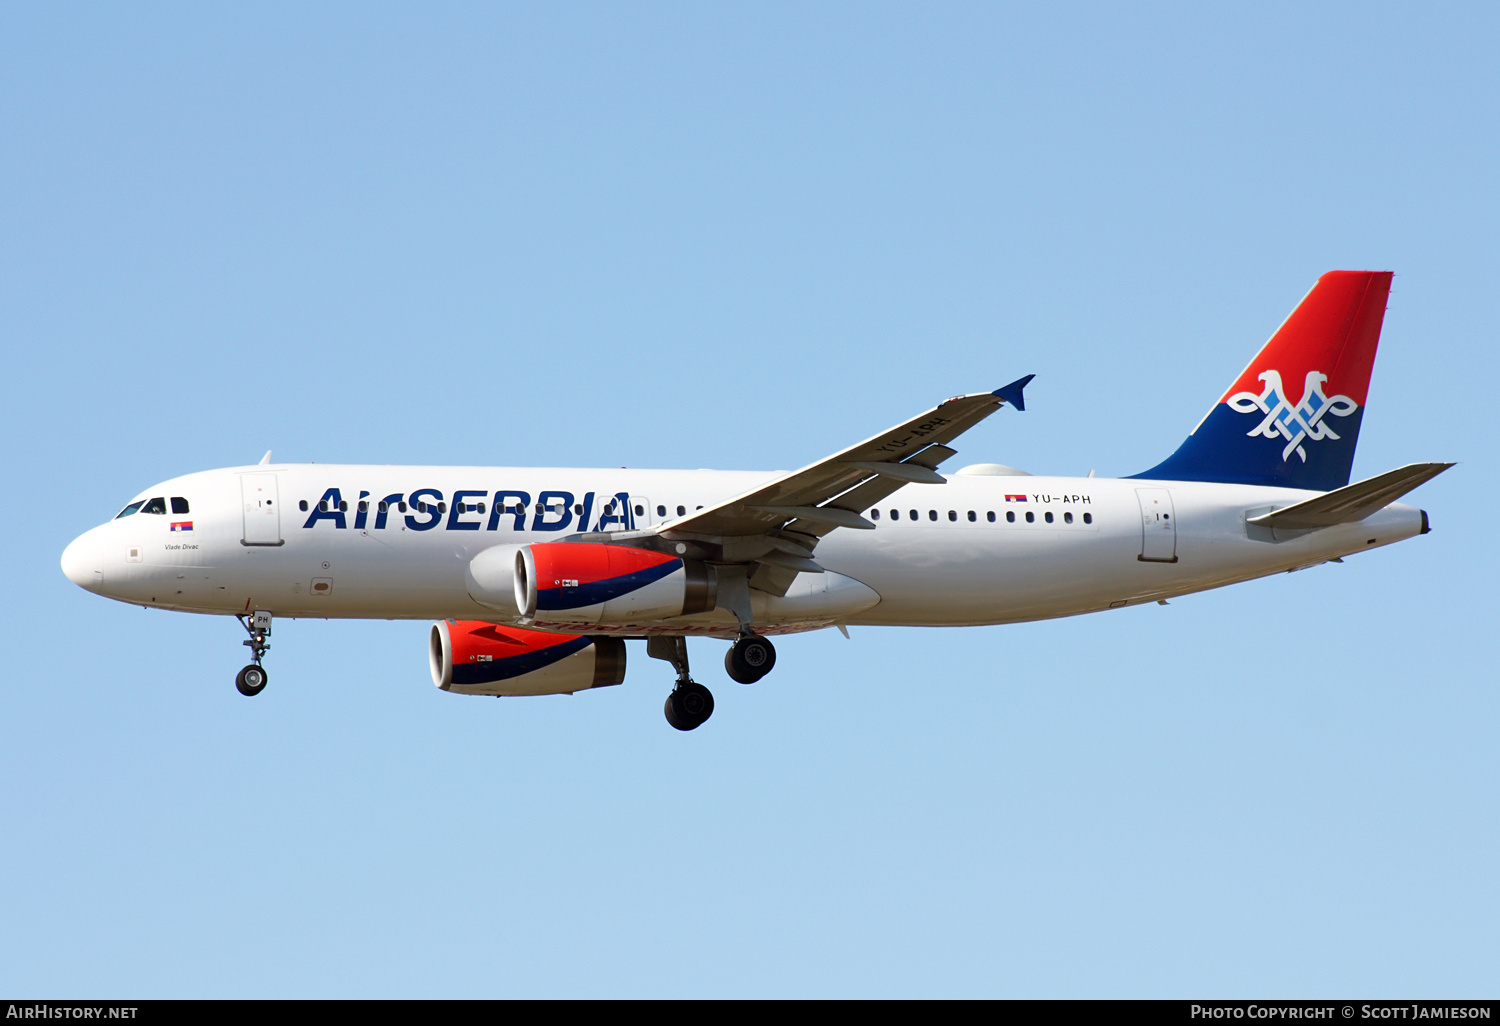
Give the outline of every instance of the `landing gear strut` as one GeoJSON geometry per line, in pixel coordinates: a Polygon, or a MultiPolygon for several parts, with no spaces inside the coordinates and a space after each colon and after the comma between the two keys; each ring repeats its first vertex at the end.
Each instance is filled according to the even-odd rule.
{"type": "Polygon", "coordinates": [[[268,680],[267,672],[261,664],[264,656],[270,647],[268,639],[272,628],[272,614],[267,611],[258,610],[250,614],[237,614],[237,618],[251,637],[242,643],[251,649],[252,662],[240,670],[236,677],[236,687],[241,694],[250,697],[257,695],[264,689],[268,680]]]}
{"type": "Polygon", "coordinates": [[[774,666],[776,658],[774,646],[767,638],[748,632],[739,638],[725,655],[725,670],[732,679],[742,684],[753,684],[769,673],[774,666]]]}
{"type": "Polygon", "coordinates": [[[772,670],[775,662],[775,651],[772,642],[754,632],[752,625],[752,605],[747,576],[743,573],[729,573],[725,567],[718,571],[717,601],[719,606],[733,614],[738,623],[738,638],[724,657],[726,672],[734,680],[742,684],[754,684],[772,670]]]}
{"type": "Polygon", "coordinates": [[[647,639],[647,655],[670,662],[677,672],[677,681],[664,706],[665,717],[671,726],[682,731],[693,730],[709,719],[714,709],[714,698],[708,688],[690,679],[685,638],[653,636],[647,639]]]}

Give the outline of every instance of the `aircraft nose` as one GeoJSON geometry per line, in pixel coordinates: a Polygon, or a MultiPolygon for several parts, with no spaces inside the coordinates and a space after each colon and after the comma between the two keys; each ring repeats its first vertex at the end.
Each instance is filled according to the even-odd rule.
{"type": "Polygon", "coordinates": [[[92,531],[80,536],[67,546],[61,558],[61,566],[64,573],[74,584],[96,593],[101,590],[103,581],[103,561],[96,533],[92,531]]]}

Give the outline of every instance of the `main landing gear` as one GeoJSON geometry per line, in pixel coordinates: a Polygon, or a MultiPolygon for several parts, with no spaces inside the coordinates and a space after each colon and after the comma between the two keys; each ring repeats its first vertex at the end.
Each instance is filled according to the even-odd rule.
{"type": "Polygon", "coordinates": [[[753,684],[770,672],[775,664],[776,656],[774,647],[768,639],[759,635],[747,633],[739,638],[725,654],[725,670],[731,678],[741,684],[753,684]]]}
{"type": "MultiPolygon", "coordinates": [[[[711,717],[714,707],[714,700],[710,690],[690,678],[685,637],[650,636],[647,640],[647,656],[670,662],[677,672],[677,680],[664,705],[665,718],[672,727],[684,731],[694,730],[711,717]]],[[[776,657],[773,643],[761,636],[747,632],[737,640],[726,654],[725,667],[730,677],[741,684],[750,684],[762,679],[774,666],[776,657]]]]}
{"type": "Polygon", "coordinates": [[[682,731],[693,730],[709,719],[714,709],[714,698],[708,688],[690,679],[685,638],[652,636],[647,639],[647,656],[668,661],[677,672],[677,681],[664,706],[665,717],[671,726],[682,731]]]}
{"type": "Polygon", "coordinates": [[[252,663],[241,669],[236,677],[236,687],[241,694],[250,697],[257,695],[265,688],[268,680],[267,672],[261,664],[263,657],[270,647],[268,640],[272,626],[272,613],[258,610],[250,614],[237,614],[237,618],[251,637],[242,643],[252,650],[252,663]]]}

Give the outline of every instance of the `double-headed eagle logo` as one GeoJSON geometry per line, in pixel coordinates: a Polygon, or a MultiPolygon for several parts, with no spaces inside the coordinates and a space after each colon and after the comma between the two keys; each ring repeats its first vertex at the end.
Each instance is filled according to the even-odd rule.
{"type": "Polygon", "coordinates": [[[1238,413],[1260,412],[1265,416],[1258,426],[1246,433],[1250,436],[1286,439],[1282,460],[1286,462],[1294,451],[1306,463],[1307,456],[1302,442],[1341,437],[1323,421],[1327,414],[1345,418],[1357,410],[1357,403],[1344,395],[1326,396],[1321,388],[1328,376],[1316,371],[1309,371],[1306,376],[1303,397],[1295,407],[1286,399],[1279,370],[1267,370],[1258,376],[1265,386],[1260,395],[1246,391],[1233,394],[1225,402],[1238,413]]]}

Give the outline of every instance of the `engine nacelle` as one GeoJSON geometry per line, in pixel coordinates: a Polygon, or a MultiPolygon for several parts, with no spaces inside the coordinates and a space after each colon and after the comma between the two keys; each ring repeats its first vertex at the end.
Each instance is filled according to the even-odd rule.
{"type": "Polygon", "coordinates": [[[571,623],[608,625],[633,623],[704,612],[715,608],[716,578],[711,568],[698,561],[629,546],[578,542],[560,542],[518,546],[498,546],[481,553],[470,562],[468,580],[471,597],[511,619],[564,620],[571,623]]]}
{"type": "Polygon", "coordinates": [[[474,621],[440,621],[433,625],[430,637],[430,663],[434,683],[441,689],[462,694],[521,696],[565,693],[620,684],[624,679],[626,664],[625,644],[622,639],[549,633],[474,621]]]}
{"type": "Polygon", "coordinates": [[[482,551],[471,560],[467,568],[466,581],[469,594],[478,603],[496,611],[506,621],[519,621],[522,617],[522,606],[517,603],[517,566],[525,564],[519,563],[519,550],[525,546],[499,545],[482,551]]]}

